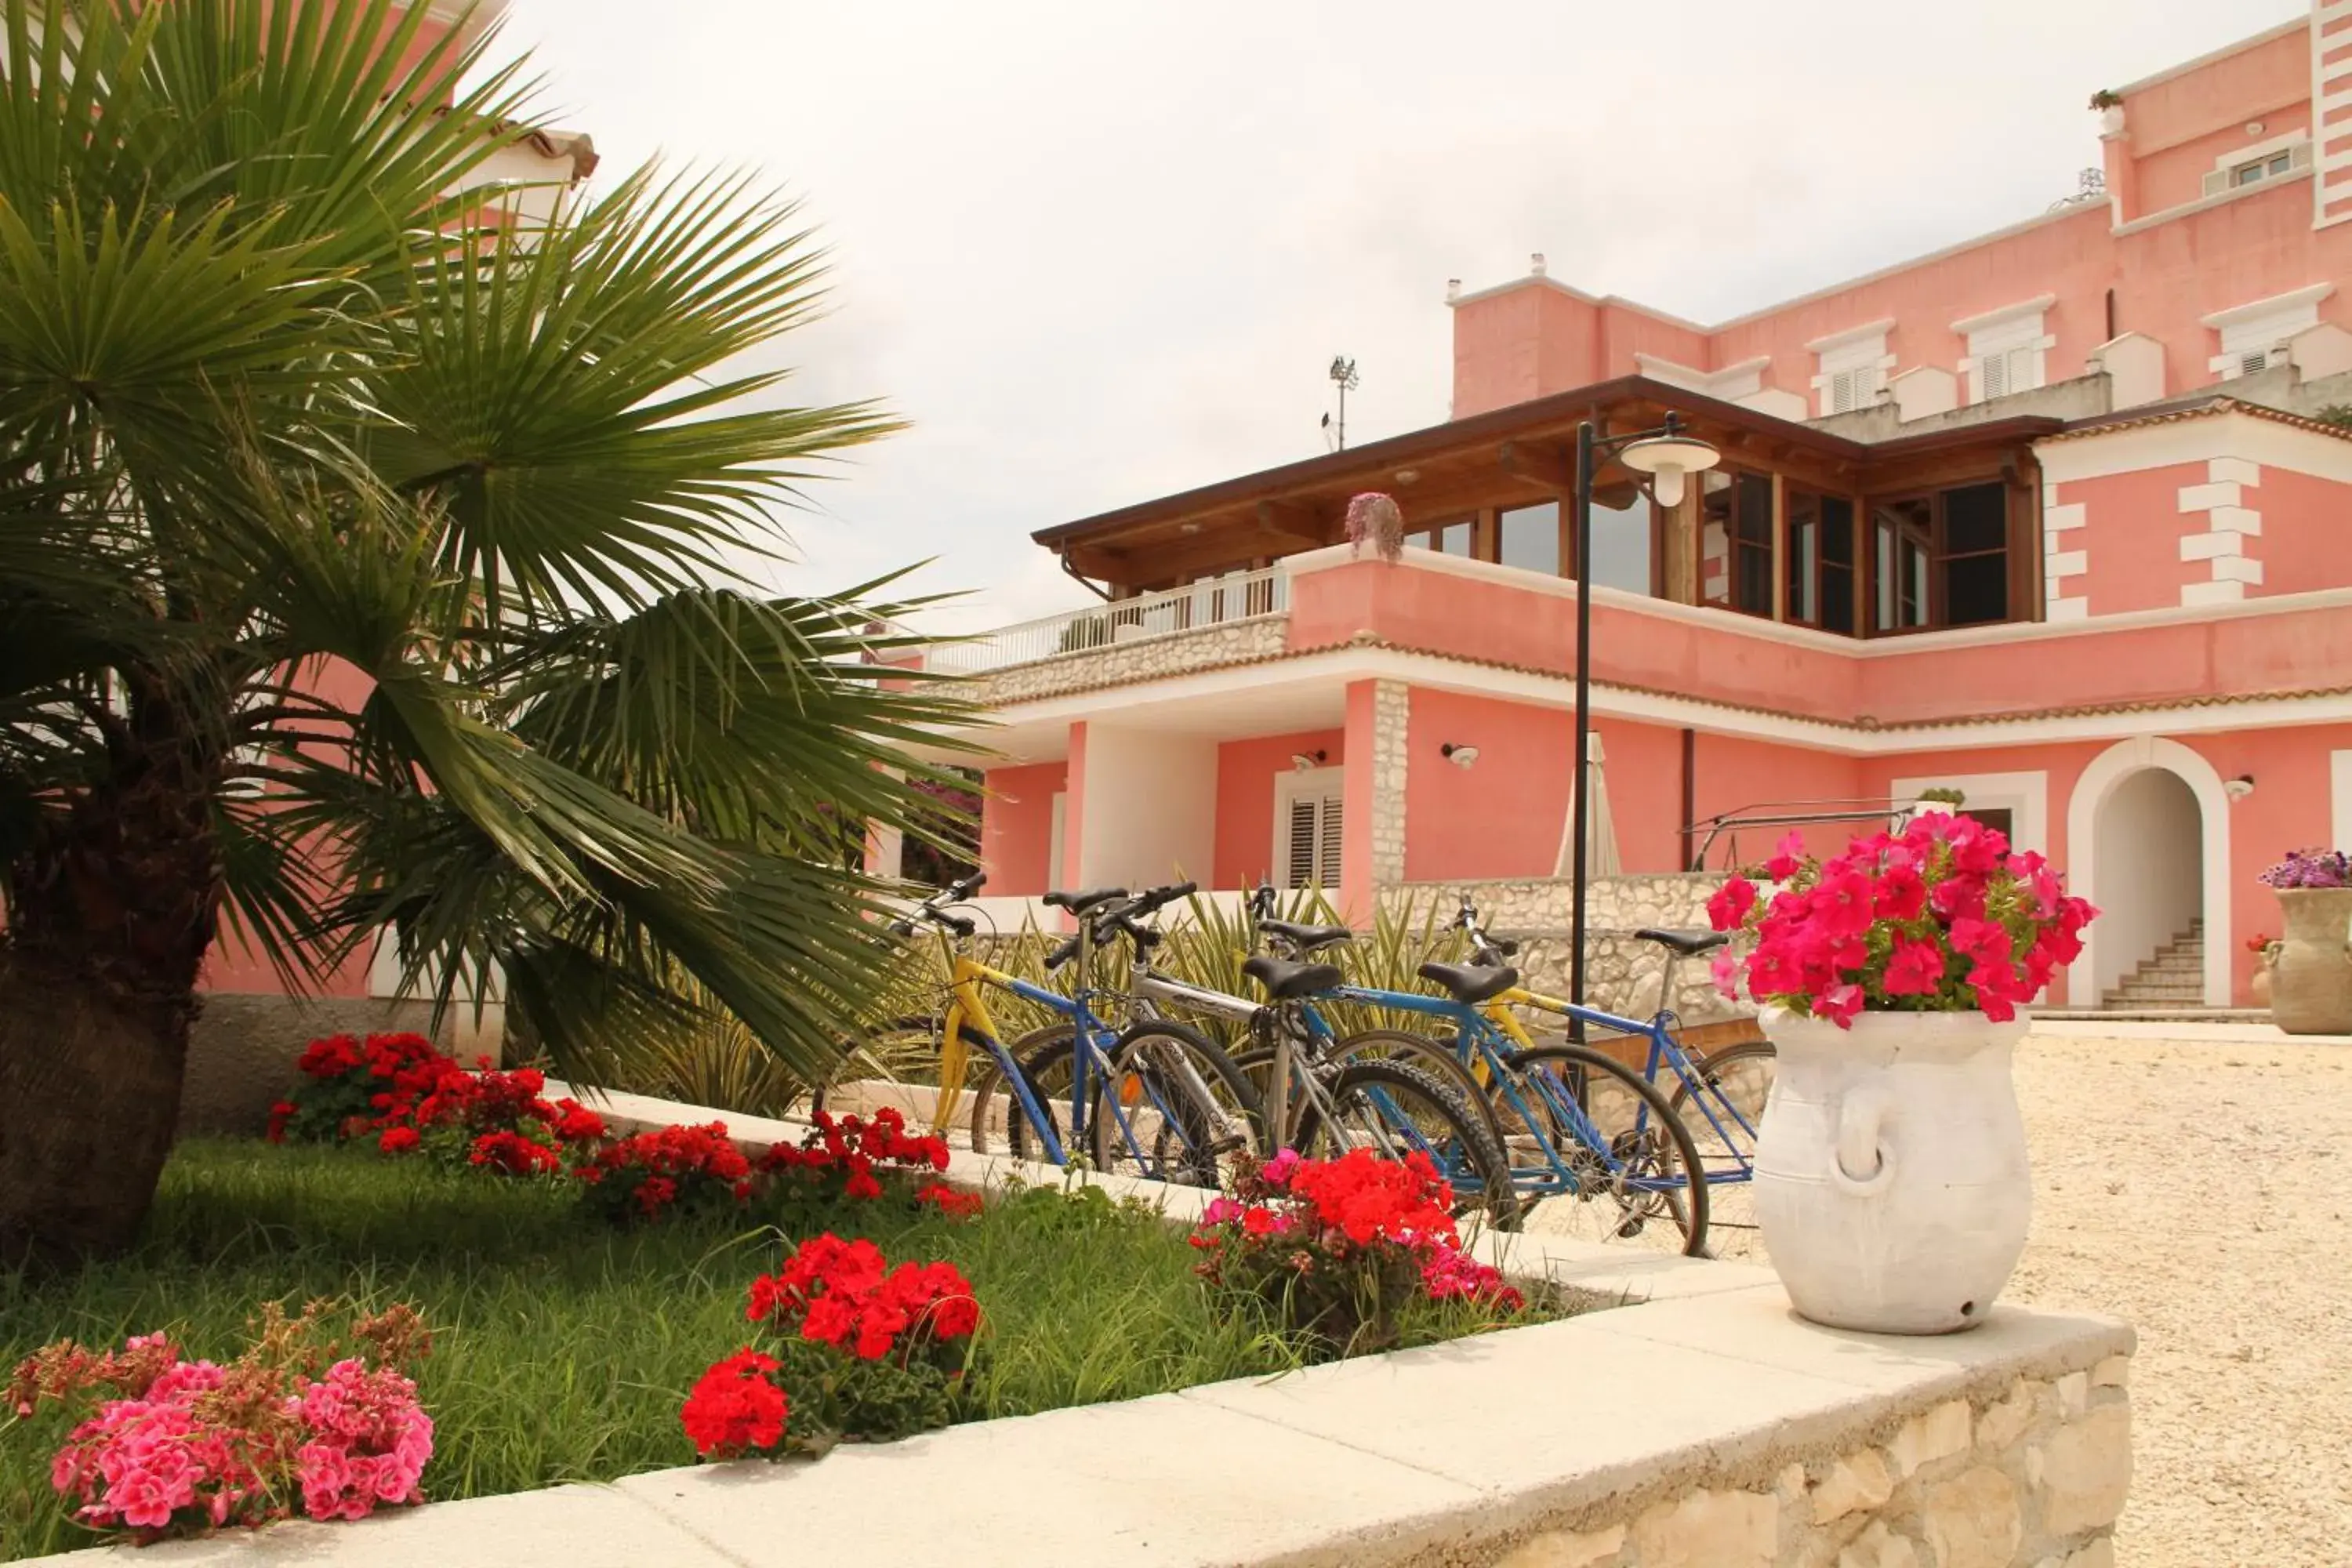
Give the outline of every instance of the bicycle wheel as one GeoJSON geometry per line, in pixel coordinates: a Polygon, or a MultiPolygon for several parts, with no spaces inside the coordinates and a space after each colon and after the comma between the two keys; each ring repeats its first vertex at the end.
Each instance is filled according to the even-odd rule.
{"type": "Polygon", "coordinates": [[[1512,1058],[1517,1100],[1497,1089],[1493,1102],[1508,1132],[1508,1159],[1523,1193],[1532,1183],[1545,1198],[1529,1220],[1533,1228],[1694,1256],[1705,1255],[1710,1196],[1691,1135],[1665,1100],[1641,1074],[1599,1051],[1562,1043],[1520,1052],[1512,1058]],[[1560,1164],[1554,1165],[1543,1144],[1557,1152],[1560,1164]]]}
{"type": "Polygon", "coordinates": [[[1298,1120],[1297,1149],[1309,1158],[1333,1158],[1362,1146],[1396,1160],[1416,1152],[1427,1154],[1454,1188],[1456,1217],[1481,1215],[1496,1230],[1517,1229],[1523,1214],[1507,1160],[1482,1117],[1471,1111],[1445,1084],[1420,1068],[1394,1058],[1370,1058],[1355,1061],[1337,1074],[1328,1084],[1329,1116],[1318,1098],[1307,1094],[1298,1120]]]}
{"type": "Polygon", "coordinates": [[[1487,1098],[1487,1087],[1466,1063],[1458,1048],[1434,1038],[1401,1030],[1373,1029],[1346,1037],[1332,1047],[1327,1059],[1344,1068],[1359,1060],[1385,1059],[1399,1060],[1430,1073],[1471,1109],[1484,1115],[1496,1145],[1503,1143],[1503,1127],[1487,1098]]]}
{"type": "Polygon", "coordinates": [[[1726,1047],[1696,1060],[1697,1093],[1689,1079],[1679,1079],[1668,1103],[1692,1137],[1709,1190],[1708,1255],[1748,1261],[1764,1261],[1755,1209],[1753,1178],[1757,1135],[1776,1074],[1777,1054],[1771,1043],[1759,1040],[1726,1047]]]}
{"type": "MultiPolygon", "coordinates": [[[[982,1154],[1006,1152],[1019,1159],[1045,1162],[1048,1155],[994,1057],[983,1054],[976,1066],[970,1089],[972,1100],[968,1123],[972,1150],[982,1154]]],[[[1066,1153],[1074,1068],[1074,1026],[1052,1024],[1016,1039],[1005,1047],[1022,1071],[1032,1094],[1066,1153]]]]}
{"type": "Polygon", "coordinates": [[[1256,1153],[1261,1142],[1260,1107],[1256,1097],[1232,1059],[1195,1029],[1170,1021],[1135,1024],[1118,1038],[1091,1097],[1089,1139],[1096,1168],[1101,1172],[1198,1186],[1221,1187],[1236,1157],[1256,1153]]]}

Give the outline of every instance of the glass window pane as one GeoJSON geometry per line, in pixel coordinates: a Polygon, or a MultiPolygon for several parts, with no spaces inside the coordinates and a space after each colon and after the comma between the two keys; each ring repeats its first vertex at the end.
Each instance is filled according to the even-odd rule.
{"type": "Polygon", "coordinates": [[[1769,616],[1772,611],[1772,569],[1770,550],[1743,544],[1738,552],[1737,608],[1749,614],[1769,616]]]}
{"type": "Polygon", "coordinates": [[[1743,542],[1769,547],[1772,536],[1771,480],[1764,476],[1743,473],[1737,475],[1738,511],[1738,532],[1743,542]]]}
{"type": "Polygon", "coordinates": [[[1499,558],[1502,564],[1554,574],[1561,574],[1559,514],[1557,502],[1504,511],[1499,517],[1499,558]]]}
{"type": "Polygon", "coordinates": [[[1822,497],[1819,501],[1822,524],[1822,555],[1824,562],[1831,564],[1850,566],[1854,562],[1853,508],[1850,500],[1838,497],[1822,497]]]}
{"type": "Polygon", "coordinates": [[[1811,625],[1818,622],[1819,611],[1815,597],[1817,567],[1818,520],[1812,517],[1798,518],[1792,514],[1790,525],[1790,552],[1786,605],[1790,618],[1811,625]]]}
{"type": "Polygon", "coordinates": [[[1999,482],[1946,490],[1943,495],[1944,515],[1944,554],[1961,555],[2005,549],[2007,541],[2006,489],[1999,482]]]}
{"type": "Polygon", "coordinates": [[[1822,615],[1820,624],[1828,630],[1847,635],[1853,634],[1853,574],[1850,565],[1825,564],[1822,574],[1822,615]]]}
{"type": "Polygon", "coordinates": [[[2268,164],[2268,173],[2273,175],[2283,174],[2288,172],[2291,166],[2291,154],[2283,153],[2273,156],[2268,164]]]}
{"type": "Polygon", "coordinates": [[[1956,626],[2006,620],[2008,613],[2007,555],[1996,553],[1949,560],[1945,564],[1946,624],[1956,626]]]}
{"type": "Polygon", "coordinates": [[[1592,530],[1590,568],[1592,584],[1644,595],[1652,592],[1652,547],[1650,502],[1636,492],[1623,507],[1604,507],[1596,497],[1591,514],[1592,530]]]}
{"type": "Polygon", "coordinates": [[[1473,523],[1465,521],[1445,527],[1440,532],[1438,548],[1444,553],[1467,557],[1472,553],[1473,523]]]}

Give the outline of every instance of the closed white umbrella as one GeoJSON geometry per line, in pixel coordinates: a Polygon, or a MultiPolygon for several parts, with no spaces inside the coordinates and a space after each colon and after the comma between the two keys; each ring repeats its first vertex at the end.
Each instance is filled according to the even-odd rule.
{"type": "MultiPolygon", "coordinates": [[[[1591,781],[1591,795],[1587,820],[1587,868],[1590,879],[1621,876],[1622,867],[1606,785],[1601,739],[1598,733],[1588,734],[1588,765],[1584,772],[1591,781]]],[[[1572,874],[1575,780],[1571,780],[1571,794],[1556,860],[1555,876],[1565,877],[1572,874]]]]}

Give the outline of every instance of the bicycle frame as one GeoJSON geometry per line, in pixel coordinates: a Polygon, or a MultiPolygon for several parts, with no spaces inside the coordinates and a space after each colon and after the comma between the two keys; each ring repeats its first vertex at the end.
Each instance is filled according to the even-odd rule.
{"type": "MultiPolygon", "coordinates": [[[[1514,1179],[1540,1196],[1580,1189],[1578,1173],[1545,1130],[1520,1090],[1521,1076],[1510,1071],[1505,1046],[1528,1050],[1537,1044],[1507,1005],[1529,995],[1517,987],[1480,1006],[1420,994],[1340,987],[1320,999],[1358,1003],[1452,1022],[1465,1068],[1498,1088],[1535,1140],[1550,1171],[1514,1179]]],[[[1592,1121],[1584,1104],[1538,1076],[1535,1088],[1553,1117],[1563,1122],[1588,1153],[1613,1161],[1611,1142],[1592,1121]]],[[[1630,1190],[1661,1194],[1684,1185],[1684,1182],[1635,1176],[1624,1178],[1630,1190]]],[[[1310,1026],[1328,1037],[1329,1026],[1308,1009],[1310,1026]]],[[[1645,1104],[1637,1110],[1633,1130],[1638,1135],[1650,1111],[1645,1104]]]]}
{"type": "MultiPolygon", "coordinates": [[[[934,1131],[943,1137],[960,1108],[970,1057],[969,1045],[975,1042],[992,1058],[1051,1163],[1067,1165],[1070,1154],[993,1023],[982,988],[992,985],[1074,1022],[1069,1146],[1084,1148],[1089,1132],[1090,1084],[1097,1073],[1108,1079],[1110,1065],[1104,1043],[1117,1039],[1116,1032],[1092,1010],[1086,988],[1068,997],[981,963],[958,948],[943,931],[940,937],[950,964],[950,1001],[941,1023],[940,1083],[934,1115],[934,1131]]],[[[1116,1095],[1104,1100],[1124,1142],[1139,1164],[1149,1167],[1130,1118],[1116,1095]]],[[[1153,1108],[1166,1117],[1168,1109],[1154,1102],[1153,1108]]]]}
{"type": "MultiPolygon", "coordinates": [[[[1525,1046],[1533,1041],[1510,1007],[1521,1005],[1647,1041],[1642,1076],[1654,1084],[1663,1065],[1686,1088],[1725,1148],[1730,1151],[1736,1166],[1704,1173],[1709,1184],[1727,1184],[1753,1181],[1753,1164],[1738,1152],[1715,1106],[1718,1101],[1752,1145],[1759,1130],[1723,1096],[1712,1093],[1693,1058],[1671,1031],[1672,1013],[1663,1009],[1646,1024],[1520,987],[1514,987],[1485,1005],[1486,1021],[1525,1046]]],[[[1670,988],[1675,964],[1670,956],[1664,980],[1670,988]]]]}

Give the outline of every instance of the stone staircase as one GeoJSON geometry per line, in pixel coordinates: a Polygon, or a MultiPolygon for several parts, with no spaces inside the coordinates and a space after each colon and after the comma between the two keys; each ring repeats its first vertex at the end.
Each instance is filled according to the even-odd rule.
{"type": "Polygon", "coordinates": [[[2204,951],[2201,918],[2147,960],[2105,997],[2105,1007],[2116,1011],[2170,1011],[2204,1005],[2204,951]]]}

